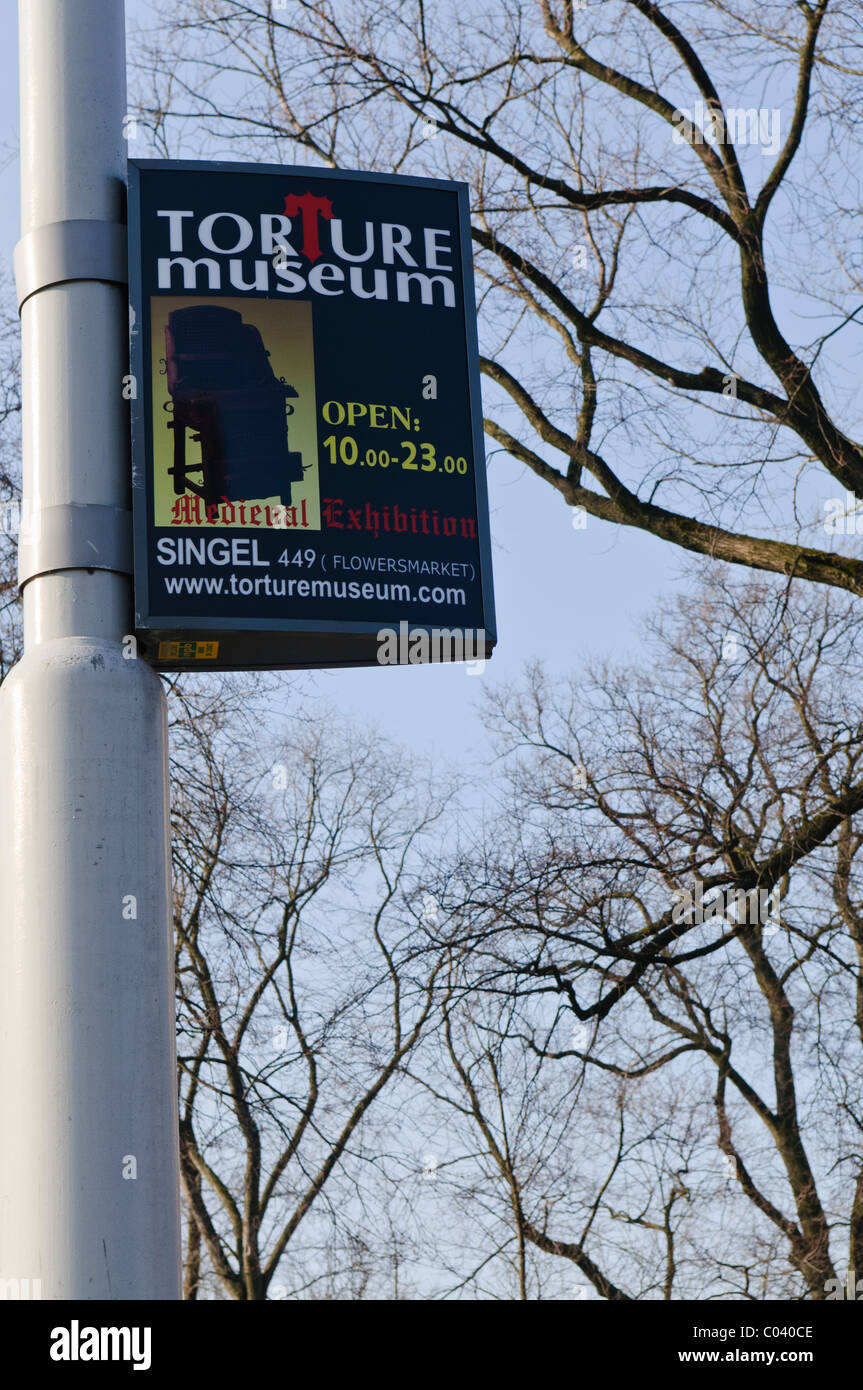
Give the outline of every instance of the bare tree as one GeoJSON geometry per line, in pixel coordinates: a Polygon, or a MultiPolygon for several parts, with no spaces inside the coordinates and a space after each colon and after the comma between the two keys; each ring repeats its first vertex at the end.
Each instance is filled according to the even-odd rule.
{"type": "Polygon", "coordinates": [[[487,829],[446,889],[451,963],[445,1049],[456,1088],[421,1077],[481,1137],[483,1158],[522,1261],[521,1289],[528,1287],[524,1246],[568,1259],[603,1298],[736,1296],[823,1299],[863,1262],[863,1007],[863,905],[854,889],[863,839],[863,723],[859,616],[852,597],[762,579],[742,585],[717,572],[654,626],[656,663],[625,669],[598,667],[589,680],[556,686],[535,669],[527,688],[498,692],[489,715],[511,764],[511,795],[504,814],[487,829]]]}
{"type": "Polygon", "coordinates": [[[856,7],[845,0],[803,0],[795,6],[751,0],[682,0],[670,11],[649,0],[496,0],[495,4],[388,0],[192,1],[180,15],[170,6],[156,48],[136,44],[145,109],[163,152],[180,146],[333,165],[449,175],[470,181],[481,303],[482,368],[491,387],[487,435],[587,516],[647,531],[686,550],[863,592],[863,566],[845,532],[856,533],[856,496],[863,492],[863,463],[853,355],[859,330],[861,259],[852,229],[855,201],[843,192],[860,145],[853,96],[863,65],[856,7]],[[805,543],[813,527],[835,538],[805,543]]]}
{"type": "Polygon", "coordinates": [[[378,736],[352,728],[324,707],[295,710],[289,736],[264,748],[257,731],[265,722],[260,692],[239,678],[198,694],[178,688],[173,697],[175,920],[177,951],[181,1163],[189,1221],[185,1276],[187,1298],[215,1285],[233,1299],[300,1296],[338,1288],[343,1296],[361,1297],[381,1259],[380,1224],[386,1205],[377,1175],[386,1144],[369,1138],[372,1108],[397,1076],[431,1016],[440,961],[401,904],[416,876],[423,840],[442,812],[442,800],[378,736]],[[370,1215],[369,1183],[378,1184],[370,1215]]]}

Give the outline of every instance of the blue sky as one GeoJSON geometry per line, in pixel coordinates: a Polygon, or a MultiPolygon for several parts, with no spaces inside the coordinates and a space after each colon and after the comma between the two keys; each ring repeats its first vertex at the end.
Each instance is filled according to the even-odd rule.
{"type": "MultiPolygon", "coordinates": [[[[347,714],[377,722],[382,730],[423,750],[477,766],[476,749],[483,736],[475,708],[484,682],[517,679],[524,663],[541,657],[552,670],[571,671],[590,652],[612,654],[623,658],[637,650],[639,618],[681,572],[681,553],[642,533],[625,532],[588,517],[586,530],[573,529],[571,513],[560,497],[523,467],[489,444],[489,485],[499,646],[482,674],[470,677],[463,666],[409,667],[316,673],[304,678],[317,693],[347,714]]],[[[10,159],[0,174],[0,254],[8,268],[19,233],[17,27],[15,0],[3,0],[3,43],[0,49],[0,146],[10,159]]],[[[127,0],[127,23],[148,22],[153,14],[149,0],[127,0]]],[[[131,155],[142,158],[152,153],[141,138],[129,147],[131,155]]]]}

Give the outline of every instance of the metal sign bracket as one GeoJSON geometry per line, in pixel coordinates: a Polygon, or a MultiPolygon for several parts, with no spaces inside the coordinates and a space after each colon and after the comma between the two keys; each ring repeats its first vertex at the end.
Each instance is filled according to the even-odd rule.
{"type": "Polygon", "coordinates": [[[23,303],[34,293],[49,286],[77,280],[100,280],[122,284],[128,281],[127,246],[127,230],[125,225],[111,221],[91,219],[72,219],[43,225],[31,231],[17,243],[14,253],[14,267],[19,314],[23,303]]]}

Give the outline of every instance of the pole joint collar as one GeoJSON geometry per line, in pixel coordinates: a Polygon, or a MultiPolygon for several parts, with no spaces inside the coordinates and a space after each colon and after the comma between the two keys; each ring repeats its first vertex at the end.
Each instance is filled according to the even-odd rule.
{"type": "Polygon", "coordinates": [[[132,574],[132,539],[131,512],[103,505],[66,504],[41,509],[21,518],[18,558],[18,580],[20,589],[32,578],[49,572],[77,569],[99,569],[132,574]]]}
{"type": "Polygon", "coordinates": [[[128,281],[127,246],[127,227],[120,223],[95,219],[70,219],[42,225],[27,233],[16,245],[14,253],[14,267],[19,314],[24,302],[33,294],[49,286],[77,280],[93,280],[124,284],[128,281]]]}

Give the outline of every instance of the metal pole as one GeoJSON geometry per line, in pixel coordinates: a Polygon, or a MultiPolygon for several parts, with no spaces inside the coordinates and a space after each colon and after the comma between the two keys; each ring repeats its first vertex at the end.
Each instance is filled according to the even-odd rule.
{"type": "Polygon", "coordinates": [[[0,1277],[19,1282],[20,1295],[57,1299],[173,1299],[179,1297],[179,1202],[165,700],[158,677],[136,654],[132,639],[130,488],[127,409],[122,386],[127,367],[128,295],[122,280],[125,81],[124,0],[19,0],[23,235],[15,256],[23,338],[23,513],[18,566],[23,589],[25,654],[0,691],[0,1277]]]}

